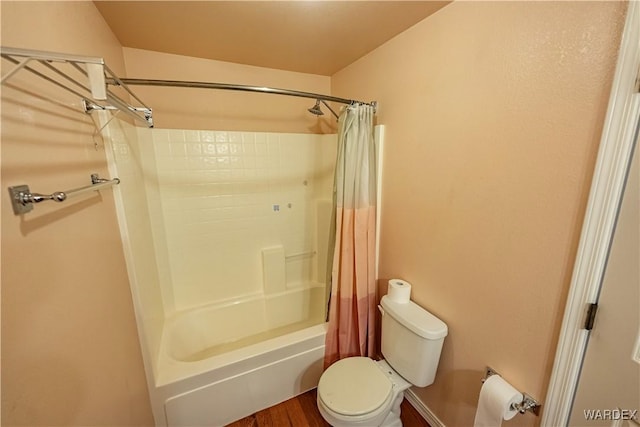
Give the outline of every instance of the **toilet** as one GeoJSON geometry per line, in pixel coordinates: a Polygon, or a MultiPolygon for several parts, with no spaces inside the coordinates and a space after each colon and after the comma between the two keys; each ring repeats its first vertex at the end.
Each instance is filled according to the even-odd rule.
{"type": "Polygon", "coordinates": [[[317,390],[317,405],[322,416],[332,427],[349,427],[353,426],[372,427],[401,427],[400,406],[404,397],[404,391],[413,385],[423,388],[433,383],[444,339],[448,332],[446,324],[436,317],[413,302],[397,302],[384,295],[379,308],[382,314],[381,349],[385,360],[375,361],[367,357],[351,357],[340,360],[329,367],[321,376],[317,390]]]}

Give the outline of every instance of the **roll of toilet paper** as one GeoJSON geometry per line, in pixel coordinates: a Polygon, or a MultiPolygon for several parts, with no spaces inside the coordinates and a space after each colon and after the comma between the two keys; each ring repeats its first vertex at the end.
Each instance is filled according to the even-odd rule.
{"type": "Polygon", "coordinates": [[[410,301],[411,288],[411,284],[405,281],[398,279],[391,279],[388,283],[388,290],[387,294],[389,298],[393,301],[400,303],[406,303],[410,301]]]}
{"type": "Polygon", "coordinates": [[[522,394],[507,382],[500,375],[492,375],[485,380],[481,389],[474,423],[474,427],[497,427],[501,426],[502,420],[508,420],[514,417],[517,413],[517,409],[512,409],[512,405],[522,402],[523,398],[522,394]]]}

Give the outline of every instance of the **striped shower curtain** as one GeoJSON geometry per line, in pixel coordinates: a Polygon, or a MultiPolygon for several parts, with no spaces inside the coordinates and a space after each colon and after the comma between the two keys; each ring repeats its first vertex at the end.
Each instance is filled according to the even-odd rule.
{"type": "Polygon", "coordinates": [[[375,346],[375,313],[376,309],[375,256],[376,175],[375,149],[373,127],[374,107],[367,105],[351,105],[342,112],[339,119],[338,150],[334,185],[335,207],[335,241],[332,266],[328,332],[326,338],[325,367],[342,358],[352,356],[374,356],[375,346]]]}

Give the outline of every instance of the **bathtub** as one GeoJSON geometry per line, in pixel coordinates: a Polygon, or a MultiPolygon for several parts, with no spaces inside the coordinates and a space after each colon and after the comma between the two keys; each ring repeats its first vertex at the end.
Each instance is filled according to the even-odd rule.
{"type": "Polygon", "coordinates": [[[324,286],[310,285],[271,295],[256,295],[233,301],[198,308],[180,313],[165,321],[155,377],[155,388],[151,392],[153,410],[157,425],[176,426],[222,426],[295,396],[316,387],[322,371],[326,326],[324,322],[324,286]]]}

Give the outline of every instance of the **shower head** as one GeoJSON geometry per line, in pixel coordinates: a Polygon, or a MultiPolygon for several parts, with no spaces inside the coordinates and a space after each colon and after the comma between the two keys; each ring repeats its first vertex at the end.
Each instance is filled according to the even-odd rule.
{"type": "Polygon", "coordinates": [[[317,98],[315,105],[311,108],[308,109],[309,112],[317,116],[325,115],[324,114],[324,113],[321,109],[320,104],[321,102],[329,109],[336,119],[339,117],[335,112],[324,100],[318,99],[317,98]]]}
{"type": "Polygon", "coordinates": [[[315,115],[319,116],[324,115],[324,113],[321,109],[320,104],[320,100],[318,99],[313,107],[308,109],[309,112],[315,115]]]}

